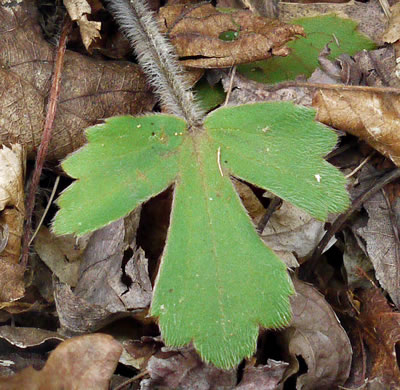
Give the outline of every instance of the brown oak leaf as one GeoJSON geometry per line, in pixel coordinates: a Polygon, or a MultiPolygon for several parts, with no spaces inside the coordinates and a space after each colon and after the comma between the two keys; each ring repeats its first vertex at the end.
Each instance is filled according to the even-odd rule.
{"type": "MultiPolygon", "coordinates": [[[[38,13],[35,2],[31,0],[3,4],[0,8],[0,93],[2,103],[0,107],[0,143],[21,143],[27,150],[28,156],[32,157],[40,143],[55,53],[55,48],[45,41],[37,21],[38,13]]],[[[97,60],[68,50],[65,56],[61,90],[51,143],[49,148],[48,159],[61,159],[82,145],[85,141],[83,129],[96,123],[102,118],[124,114],[135,114],[150,110],[154,103],[154,98],[146,84],[144,75],[137,65],[129,63],[97,60]]]]}
{"type": "Polygon", "coordinates": [[[182,64],[189,67],[202,68],[223,68],[243,63],[266,59],[274,55],[285,56],[289,54],[289,49],[284,45],[289,41],[294,39],[299,35],[304,35],[303,27],[299,26],[286,24],[274,19],[270,19],[254,15],[251,11],[243,10],[235,10],[223,11],[209,4],[194,5],[176,5],[166,6],[160,9],[159,16],[167,34],[178,53],[182,64]]]}

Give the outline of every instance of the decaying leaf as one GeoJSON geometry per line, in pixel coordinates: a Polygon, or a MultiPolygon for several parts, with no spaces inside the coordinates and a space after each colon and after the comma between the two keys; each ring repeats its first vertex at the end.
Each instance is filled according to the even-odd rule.
{"type": "Polygon", "coordinates": [[[87,242],[87,238],[83,237],[77,240],[74,236],[66,236],[61,239],[52,234],[46,226],[42,226],[36,236],[34,243],[35,250],[42,260],[51,270],[60,281],[74,287],[76,286],[78,279],[78,273],[82,254],[87,242]]]}
{"type": "Polygon", "coordinates": [[[78,337],[62,342],[51,354],[42,370],[38,371],[31,367],[25,369],[13,376],[9,377],[0,377],[0,390],[18,390],[22,389],[37,390],[45,389],[60,390],[66,389],[87,390],[108,390],[110,379],[116,367],[122,351],[122,346],[109,335],[101,334],[93,334],[78,337]]]}
{"type": "Polygon", "coordinates": [[[76,21],[79,26],[83,44],[88,51],[93,40],[101,37],[100,33],[101,27],[101,22],[89,21],[87,15],[90,15],[92,11],[89,3],[85,0],[64,0],[64,5],[66,8],[72,21],[76,21]]]}
{"type": "Polygon", "coordinates": [[[127,218],[128,223],[121,219],[95,232],[90,238],[80,266],[79,280],[73,293],[67,285],[57,282],[57,287],[55,293],[58,314],[63,328],[73,332],[83,332],[96,330],[118,317],[130,315],[134,310],[143,310],[150,305],[152,294],[152,288],[147,269],[147,260],[142,249],[135,248],[135,236],[140,214],[140,207],[127,218]]]}
{"type": "Polygon", "coordinates": [[[286,368],[287,370],[288,363],[276,361],[269,359],[266,365],[255,366],[257,367],[251,366],[245,367],[243,373],[243,377],[239,384],[233,390],[280,390],[283,388],[283,379],[286,368]]]}
{"type": "Polygon", "coordinates": [[[218,369],[201,361],[198,355],[192,347],[178,352],[172,351],[170,354],[166,353],[166,357],[151,357],[148,363],[147,368],[151,379],[146,379],[141,382],[141,390],[150,390],[165,387],[169,389],[194,390],[213,390],[233,388],[236,383],[236,370],[224,370],[218,369]]]}
{"type": "MultiPolygon", "coordinates": [[[[263,241],[269,246],[276,251],[294,252],[298,257],[303,258],[310,254],[315,248],[325,232],[324,226],[324,222],[318,220],[312,217],[307,213],[295,207],[287,202],[283,202],[280,208],[274,212],[261,234],[263,241]]],[[[331,243],[333,245],[334,239],[331,243]]]]}
{"type": "Polygon", "coordinates": [[[396,357],[396,345],[400,340],[400,314],[392,309],[383,295],[378,289],[363,290],[359,295],[361,302],[361,312],[357,322],[357,328],[364,343],[364,350],[368,355],[368,359],[369,365],[367,365],[365,375],[369,380],[378,379],[380,383],[383,383],[385,389],[397,389],[400,382],[400,372],[396,357]]]}
{"type": "Polygon", "coordinates": [[[294,359],[301,354],[307,365],[307,372],[297,378],[297,389],[333,389],[343,384],[349,375],[351,363],[352,351],[348,337],[331,307],[320,293],[310,285],[295,279],[294,283],[297,294],[291,298],[293,317],[290,328],[284,331],[285,335],[288,340],[289,351],[294,359]]]}
{"type": "Polygon", "coordinates": [[[0,302],[6,302],[13,301],[22,297],[24,293],[23,267],[20,266],[19,262],[25,213],[24,198],[25,154],[21,145],[16,144],[8,148],[6,145],[0,146],[0,232],[1,236],[0,245],[0,302]]]}
{"type": "Polygon", "coordinates": [[[399,25],[400,21],[400,5],[399,3],[395,3],[391,8],[391,15],[389,21],[389,23],[382,37],[382,41],[389,43],[393,43],[399,40],[400,38],[400,29],[399,25]]]}
{"type": "Polygon", "coordinates": [[[313,105],[317,110],[317,119],[321,122],[333,127],[346,131],[360,138],[365,141],[381,153],[392,160],[396,165],[400,166],[400,101],[397,96],[382,94],[363,92],[324,90],[319,90],[314,97],[313,105]]]}
{"type": "Polygon", "coordinates": [[[277,20],[255,16],[251,11],[243,10],[232,10],[226,11],[216,8],[210,4],[203,4],[199,6],[172,5],[161,8],[159,15],[166,32],[176,49],[182,64],[189,67],[212,68],[224,68],[239,64],[268,58],[273,55],[286,56],[290,52],[284,45],[289,41],[304,34],[302,27],[283,23],[277,20]]]}
{"type": "MultiPolygon", "coordinates": [[[[44,40],[37,19],[37,8],[34,1],[30,0],[6,6],[0,6],[0,24],[2,28],[0,34],[0,93],[2,97],[0,108],[0,143],[21,143],[26,149],[31,158],[40,143],[43,127],[46,101],[49,88],[55,49],[44,40]]],[[[137,65],[122,62],[102,61],[84,56],[74,52],[67,51],[65,57],[60,98],[48,155],[49,159],[62,158],[83,144],[85,139],[82,129],[97,122],[99,118],[129,113],[137,113],[151,109],[155,101],[148,88],[143,74],[137,65]]]]}
{"type": "MultiPolygon", "coordinates": [[[[392,205],[389,204],[381,190],[363,203],[363,207],[367,211],[369,218],[366,226],[360,227],[356,230],[356,234],[363,238],[366,244],[366,251],[375,270],[376,277],[383,289],[387,291],[397,307],[400,307],[400,273],[399,260],[400,252],[399,243],[396,238],[394,231],[400,218],[400,199],[396,198],[392,205]],[[391,219],[390,213],[392,213],[394,220],[391,219]]],[[[360,176],[360,180],[376,172],[370,165],[363,168],[360,176]]],[[[364,187],[362,181],[360,190],[372,184],[368,181],[364,187]]]]}

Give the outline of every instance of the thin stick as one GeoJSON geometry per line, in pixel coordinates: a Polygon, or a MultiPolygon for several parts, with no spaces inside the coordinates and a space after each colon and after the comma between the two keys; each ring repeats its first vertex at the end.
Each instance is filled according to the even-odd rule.
{"type": "Polygon", "coordinates": [[[57,176],[57,177],[53,186],[52,192],[49,199],[45,209],[41,218],[36,228],[36,229],[29,242],[29,246],[30,246],[35,238],[41,227],[45,218],[52,203],[58,186],[60,180],[60,176],[57,176]]]}
{"type": "Polygon", "coordinates": [[[221,152],[221,147],[218,147],[217,154],[217,162],[220,173],[223,178],[224,175],[222,169],[220,160],[221,152]]]}
{"type": "Polygon", "coordinates": [[[114,390],[121,390],[127,386],[128,385],[134,382],[139,379],[140,379],[149,374],[150,373],[146,370],[144,370],[144,371],[126,381],[117,386],[114,390]]]}
{"type": "Polygon", "coordinates": [[[336,234],[351,215],[356,210],[367,200],[376,193],[381,190],[384,186],[400,177],[400,168],[396,168],[383,176],[375,183],[354,200],[350,208],[346,212],[342,214],[334,221],[329,229],[325,234],[315,249],[311,259],[306,262],[302,275],[302,279],[310,280],[316,265],[324,249],[331,239],[336,234]]]}
{"type": "Polygon", "coordinates": [[[229,85],[227,92],[226,98],[224,104],[225,107],[228,104],[232,90],[233,86],[233,82],[236,72],[236,66],[234,66],[231,71],[231,73],[229,85]]]}
{"type": "Polygon", "coordinates": [[[347,91],[366,92],[379,93],[400,94],[400,88],[386,87],[380,87],[360,86],[337,84],[330,84],[314,83],[295,81],[289,81],[285,82],[279,83],[278,84],[262,86],[264,90],[272,92],[282,89],[292,87],[300,87],[321,89],[336,90],[347,91]]]}
{"type": "Polygon", "coordinates": [[[347,179],[351,177],[361,169],[372,157],[375,153],[375,151],[374,151],[368,155],[352,172],[345,176],[346,180],[347,179]]]}
{"type": "Polygon", "coordinates": [[[27,199],[26,214],[26,221],[23,238],[21,264],[25,267],[28,261],[30,239],[31,235],[32,217],[35,204],[35,197],[39,184],[40,178],[47,153],[56,114],[56,109],[61,87],[61,77],[63,66],[67,40],[72,27],[72,21],[67,15],[66,17],[60,38],[53,70],[52,82],[50,91],[44,128],[42,135],[41,143],[38,150],[32,181],[29,190],[29,194],[27,199]]]}

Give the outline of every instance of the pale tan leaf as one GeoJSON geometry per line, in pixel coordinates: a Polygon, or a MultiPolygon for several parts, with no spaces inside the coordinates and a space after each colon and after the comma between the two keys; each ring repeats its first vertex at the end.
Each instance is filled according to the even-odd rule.
{"type": "Polygon", "coordinates": [[[313,101],[313,105],[317,110],[317,120],[328,125],[348,132],[356,136],[365,141],[381,153],[392,160],[396,165],[400,166],[400,101],[397,96],[389,95],[382,95],[374,93],[364,92],[325,90],[319,90],[316,94],[313,101]]]}
{"type": "Polygon", "coordinates": [[[22,297],[24,293],[24,288],[23,271],[18,263],[20,256],[22,238],[25,213],[24,200],[24,192],[25,154],[21,145],[13,145],[9,148],[4,145],[0,147],[0,229],[2,239],[0,255],[0,302],[6,302],[13,301],[22,297]]]}
{"type": "Polygon", "coordinates": [[[13,376],[5,378],[0,378],[0,390],[18,390],[22,389],[37,390],[43,390],[47,389],[56,390],[70,389],[79,390],[108,390],[110,379],[118,363],[122,350],[121,345],[110,336],[103,334],[92,334],[73,338],[63,342],[52,352],[43,370],[37,371],[31,367],[25,369],[13,376]]]}
{"type": "Polygon", "coordinates": [[[91,8],[89,3],[85,0],[64,0],[64,4],[72,20],[77,22],[80,28],[81,37],[85,47],[88,51],[93,40],[101,37],[100,33],[101,27],[101,22],[89,21],[87,15],[91,15],[91,8]]]}

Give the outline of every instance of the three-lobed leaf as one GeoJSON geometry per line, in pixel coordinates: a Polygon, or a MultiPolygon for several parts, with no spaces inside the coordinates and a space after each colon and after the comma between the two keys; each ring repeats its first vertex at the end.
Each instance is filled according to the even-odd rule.
{"type": "Polygon", "coordinates": [[[217,110],[206,117],[202,131],[188,132],[183,120],[167,115],[150,115],[138,118],[128,117],[113,118],[87,131],[89,144],[63,162],[63,168],[72,176],[79,179],[63,193],[58,202],[61,208],[55,219],[53,229],[57,234],[74,233],[80,235],[105,225],[125,215],[139,204],[174,184],[174,196],[168,237],[155,287],[151,313],[158,318],[163,337],[166,343],[173,346],[182,346],[192,341],[203,359],[223,368],[230,368],[255,351],[259,326],[274,328],[285,326],[290,319],[289,297],[294,290],[283,263],[259,238],[234,189],[229,176],[235,176],[264,188],[306,210],[317,218],[324,219],[328,213],[344,210],[348,204],[344,178],[340,172],[323,160],[323,156],[335,145],[336,137],[329,129],[313,121],[314,111],[285,103],[257,103],[217,110]]]}

